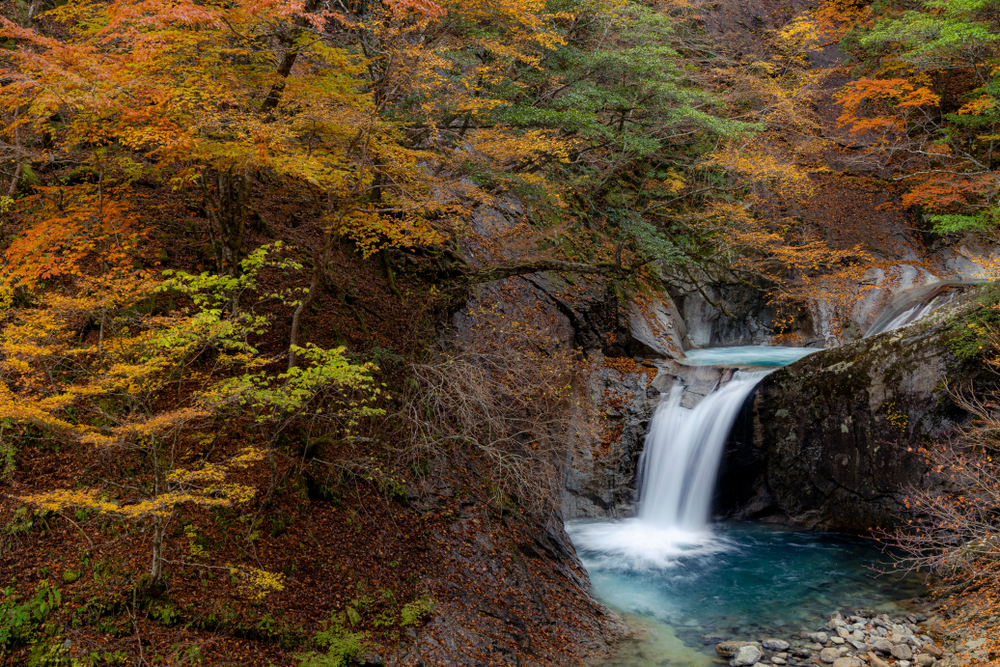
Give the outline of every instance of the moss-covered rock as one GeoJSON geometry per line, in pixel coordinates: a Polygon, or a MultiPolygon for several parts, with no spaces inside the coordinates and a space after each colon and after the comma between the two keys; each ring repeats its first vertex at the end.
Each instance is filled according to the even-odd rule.
{"type": "Polygon", "coordinates": [[[739,505],[719,508],[726,515],[742,518],[762,518],[809,527],[859,532],[898,521],[904,490],[910,486],[928,487],[937,483],[919,450],[947,433],[964,420],[966,415],[952,402],[948,387],[990,385],[996,380],[975,357],[961,354],[968,319],[990,310],[990,287],[973,290],[915,325],[813,354],[766,377],[754,398],[752,433],[739,452],[747,464],[740,467],[740,475],[723,473],[719,485],[750,487],[739,505]],[[745,474],[752,467],[756,475],[745,474]]]}

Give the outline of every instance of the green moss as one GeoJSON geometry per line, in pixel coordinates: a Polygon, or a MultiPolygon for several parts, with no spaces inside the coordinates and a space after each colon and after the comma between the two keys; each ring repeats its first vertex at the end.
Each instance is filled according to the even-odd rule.
{"type": "Polygon", "coordinates": [[[975,302],[977,306],[970,312],[956,319],[949,331],[946,341],[949,350],[962,361],[971,361],[979,359],[992,349],[996,331],[1000,331],[1000,285],[992,283],[981,288],[975,302]]]}

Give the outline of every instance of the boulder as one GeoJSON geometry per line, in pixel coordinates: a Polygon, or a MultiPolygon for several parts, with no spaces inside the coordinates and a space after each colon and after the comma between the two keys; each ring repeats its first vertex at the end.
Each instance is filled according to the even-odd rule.
{"type": "MultiPolygon", "coordinates": [[[[760,642],[763,648],[769,651],[774,651],[778,652],[787,650],[790,646],[790,643],[784,640],[779,639],[767,638],[760,642]]],[[[817,643],[823,643],[822,641],[817,643]]]]}
{"type": "Polygon", "coordinates": [[[821,350],[770,374],[759,384],[753,402],[755,432],[742,470],[719,478],[719,486],[749,484],[754,492],[741,507],[722,509],[729,518],[758,518],[811,528],[863,532],[877,526],[893,525],[906,510],[904,488],[945,483],[929,473],[920,447],[929,439],[938,439],[968,417],[951,399],[946,386],[963,384],[982,389],[995,381],[980,364],[961,362],[953,348],[960,318],[987,306],[983,288],[973,289],[910,326],[836,347],[821,350]],[[760,470],[755,479],[747,480],[745,470],[760,470]],[[983,294],[984,304],[975,300],[983,294]]]}

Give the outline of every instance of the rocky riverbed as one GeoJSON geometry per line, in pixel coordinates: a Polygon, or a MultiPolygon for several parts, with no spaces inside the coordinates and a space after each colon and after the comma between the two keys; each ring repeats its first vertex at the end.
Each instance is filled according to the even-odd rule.
{"type": "Polygon", "coordinates": [[[801,666],[828,665],[835,667],[930,667],[937,664],[941,667],[962,664],[954,657],[955,651],[942,646],[933,636],[936,619],[929,620],[922,614],[909,614],[900,618],[861,609],[848,616],[838,612],[831,615],[828,623],[814,632],[792,635],[788,639],[763,638],[758,641],[723,641],[716,646],[716,651],[720,657],[729,659],[731,667],[801,666]]]}

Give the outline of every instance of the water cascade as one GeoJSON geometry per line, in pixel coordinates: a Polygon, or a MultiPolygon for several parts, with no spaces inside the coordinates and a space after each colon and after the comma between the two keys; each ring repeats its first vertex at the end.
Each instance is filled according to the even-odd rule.
{"type": "Polygon", "coordinates": [[[878,317],[864,334],[864,338],[895,330],[916,322],[940,307],[952,301],[960,291],[955,287],[965,284],[958,282],[943,283],[906,290],[896,297],[896,305],[888,308],[878,317]]]}
{"type": "Polygon", "coordinates": [[[660,404],[652,420],[639,464],[638,505],[638,518],[662,527],[693,531],[705,529],[709,520],[716,475],[726,440],[735,419],[748,395],[768,371],[737,372],[731,381],[709,395],[691,410],[680,406],[684,388],[680,383],[673,388],[667,400],[660,404]]]}
{"type": "MultiPolygon", "coordinates": [[[[732,426],[748,396],[771,369],[749,372],[720,369],[721,378],[730,377],[691,409],[682,406],[685,387],[676,384],[655,411],[639,462],[636,517],[617,520],[583,520],[567,522],[566,528],[590,576],[595,596],[623,613],[653,639],[625,651],[607,667],[639,667],[670,665],[681,667],[710,667],[714,660],[714,641],[776,635],[782,631],[810,632],[831,609],[867,606],[888,611],[894,608],[893,602],[920,593],[919,584],[890,578],[872,579],[865,567],[880,556],[870,543],[852,538],[795,532],[773,527],[742,524],[711,524],[711,507],[718,468],[732,426]]],[[[697,351],[688,355],[691,366],[713,363],[729,366],[761,365],[782,366],[809,352],[801,349],[756,347],[697,351]]]]}

